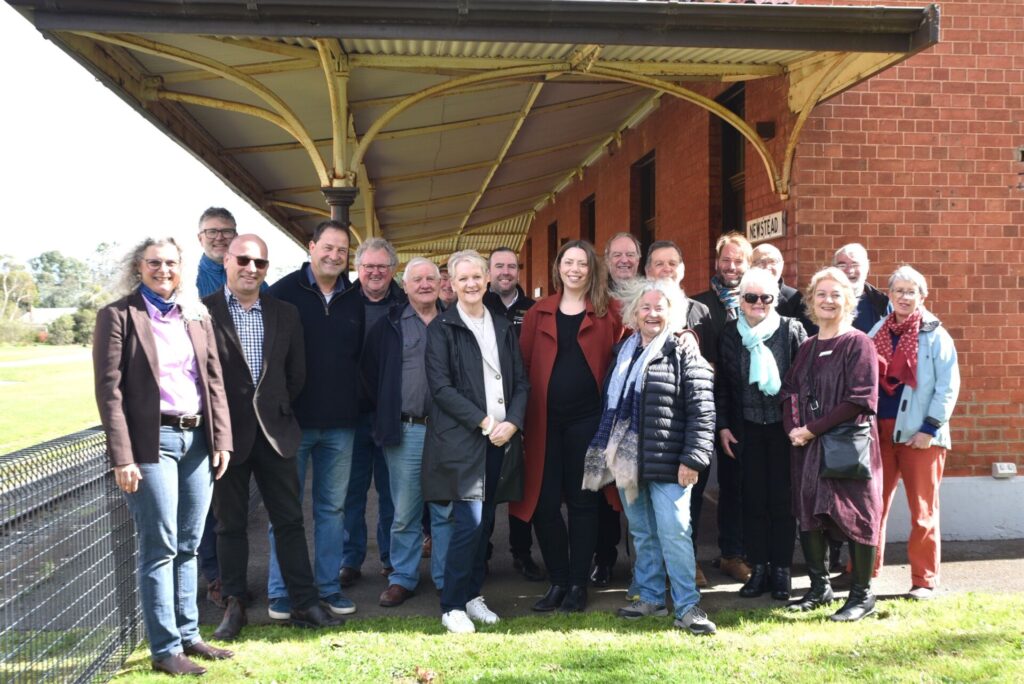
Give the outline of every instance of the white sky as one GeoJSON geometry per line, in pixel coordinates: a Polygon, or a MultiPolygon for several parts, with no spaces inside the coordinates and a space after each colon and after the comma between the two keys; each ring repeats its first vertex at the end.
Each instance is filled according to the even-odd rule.
{"type": "Polygon", "coordinates": [[[196,249],[190,256],[197,259],[200,253],[195,234],[199,215],[208,206],[225,206],[236,216],[240,231],[259,233],[269,244],[272,276],[294,270],[304,259],[305,251],[287,238],[175,142],[165,136],[42,35],[6,3],[0,2],[0,92],[4,93],[0,114],[0,191],[3,207],[0,229],[0,254],[10,254],[23,262],[51,248],[83,259],[92,254],[97,243],[117,241],[125,253],[132,244],[148,235],[173,235],[196,249]]]}

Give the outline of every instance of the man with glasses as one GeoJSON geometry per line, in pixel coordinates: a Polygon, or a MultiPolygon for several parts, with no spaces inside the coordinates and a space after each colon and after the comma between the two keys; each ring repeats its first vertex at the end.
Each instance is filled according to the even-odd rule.
{"type": "MultiPolygon", "coordinates": [[[[330,219],[317,225],[309,245],[310,260],[295,271],[278,280],[270,290],[270,294],[297,307],[303,330],[306,371],[303,390],[291,406],[301,429],[301,439],[295,459],[301,500],[307,469],[311,467],[314,533],[314,579],[321,599],[335,616],[355,613],[356,607],[341,591],[339,576],[344,538],[344,509],[359,410],[356,394],[350,390],[357,375],[364,334],[364,316],[362,298],[357,288],[350,285],[347,273],[349,242],[348,226],[330,219]]],[[[268,581],[269,613],[272,619],[289,619],[293,609],[279,563],[274,536],[271,535],[270,577],[268,581]]]]}
{"type": "Polygon", "coordinates": [[[200,258],[196,283],[201,297],[205,297],[222,289],[226,281],[226,274],[223,262],[229,244],[237,235],[236,221],[229,210],[219,207],[209,207],[202,214],[199,220],[198,240],[205,254],[200,258]]]}
{"type": "Polygon", "coordinates": [[[797,289],[787,285],[783,282],[784,260],[780,250],[770,243],[760,243],[753,251],[751,257],[751,266],[769,271],[776,280],[779,286],[779,297],[775,308],[779,315],[795,318],[799,320],[807,333],[811,335],[817,333],[817,327],[809,319],[805,310],[802,293],[797,289]]]}
{"type": "Polygon", "coordinates": [[[833,265],[842,270],[850,281],[858,301],[853,327],[867,334],[881,318],[885,316],[888,309],[889,299],[885,293],[867,283],[870,264],[865,247],[859,243],[849,243],[839,248],[834,254],[833,265]]]}
{"type": "Polygon", "coordinates": [[[249,549],[247,535],[250,479],[254,477],[271,521],[276,546],[281,552],[281,569],[292,606],[290,617],[292,623],[309,627],[335,626],[341,622],[321,608],[310,565],[294,459],[303,435],[290,407],[300,393],[306,376],[304,338],[297,308],[261,292],[269,264],[266,243],[256,235],[240,235],[231,242],[223,260],[226,273],[226,286],[203,299],[210,312],[221,362],[235,446],[231,466],[215,484],[213,506],[218,518],[217,536],[225,614],[213,637],[233,641],[247,622],[245,610],[249,549]]]}
{"type": "MultiPolygon", "coordinates": [[[[382,449],[375,444],[371,436],[374,414],[364,397],[360,396],[361,413],[356,431],[351,474],[345,506],[345,539],[340,580],[343,587],[352,586],[361,576],[361,567],[367,552],[367,533],[366,516],[367,494],[372,480],[378,495],[378,515],[376,535],[382,568],[381,575],[388,578],[392,571],[390,559],[390,532],[394,517],[394,509],[390,491],[387,463],[382,449]]],[[[367,336],[374,325],[387,314],[389,307],[396,303],[405,303],[407,298],[394,279],[398,263],[397,252],[385,238],[373,237],[361,243],[355,255],[359,291],[365,314],[365,329],[367,336]]]]}

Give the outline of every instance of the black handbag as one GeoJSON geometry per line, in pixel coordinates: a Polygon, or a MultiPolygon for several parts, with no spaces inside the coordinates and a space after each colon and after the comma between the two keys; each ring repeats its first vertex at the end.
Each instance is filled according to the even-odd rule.
{"type": "MultiPolygon", "coordinates": [[[[871,416],[861,423],[854,420],[839,424],[816,438],[820,440],[822,451],[820,470],[820,477],[834,479],[871,480],[870,457],[872,439],[871,430],[871,416]]],[[[813,377],[812,372],[817,339],[815,338],[811,350],[811,357],[807,373],[809,407],[816,416],[820,411],[820,404],[813,394],[813,377]]]]}

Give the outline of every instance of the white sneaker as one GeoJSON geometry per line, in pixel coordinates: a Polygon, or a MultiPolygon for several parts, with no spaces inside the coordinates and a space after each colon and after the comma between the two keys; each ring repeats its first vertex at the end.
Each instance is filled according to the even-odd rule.
{"type": "Polygon", "coordinates": [[[447,628],[450,633],[473,633],[476,631],[473,623],[467,615],[465,611],[457,610],[452,610],[442,615],[442,625],[447,628]]]}
{"type": "Polygon", "coordinates": [[[489,609],[486,605],[483,596],[478,596],[466,604],[466,613],[471,620],[480,623],[490,625],[498,623],[500,619],[498,615],[489,609]]]}
{"type": "Polygon", "coordinates": [[[911,589],[908,593],[908,597],[917,601],[926,601],[932,599],[934,595],[934,589],[915,585],[911,589]]]}

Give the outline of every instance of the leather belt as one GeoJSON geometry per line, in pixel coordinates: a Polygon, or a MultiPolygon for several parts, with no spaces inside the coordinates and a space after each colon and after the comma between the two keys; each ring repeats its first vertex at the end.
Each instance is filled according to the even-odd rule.
{"type": "Polygon", "coordinates": [[[166,426],[175,427],[183,430],[188,429],[194,429],[200,427],[202,423],[202,415],[181,415],[161,414],[160,421],[161,426],[166,426]]]}
{"type": "Polygon", "coordinates": [[[418,425],[426,425],[428,421],[428,417],[417,417],[402,413],[401,416],[401,421],[405,423],[413,424],[418,425]]]}

